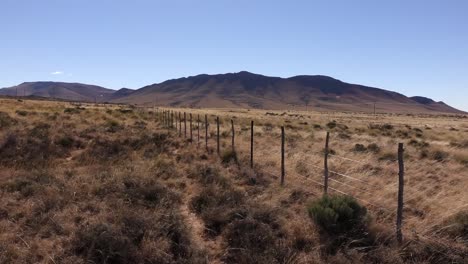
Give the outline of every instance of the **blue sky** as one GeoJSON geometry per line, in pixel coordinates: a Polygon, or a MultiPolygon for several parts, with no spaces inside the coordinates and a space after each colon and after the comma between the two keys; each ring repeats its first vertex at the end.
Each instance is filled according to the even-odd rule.
{"type": "Polygon", "coordinates": [[[459,0],[433,1],[374,1],[333,1],[280,1],[214,0],[210,1],[104,0],[0,0],[0,87],[12,86],[25,81],[46,80],[91,83],[115,89],[123,87],[136,88],[168,79],[205,73],[237,72],[245,70],[266,75],[286,77],[305,74],[324,74],[349,82],[384,88],[408,95],[421,95],[442,101],[468,111],[468,1],[459,0]]]}

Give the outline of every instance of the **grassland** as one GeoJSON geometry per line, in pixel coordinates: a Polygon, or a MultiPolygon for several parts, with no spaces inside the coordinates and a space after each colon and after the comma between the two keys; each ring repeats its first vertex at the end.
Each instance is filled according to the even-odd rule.
{"type": "Polygon", "coordinates": [[[169,109],[193,114],[193,142],[179,135],[179,131],[165,128],[157,117],[160,109],[110,105],[74,105],[64,102],[0,100],[0,263],[448,263],[464,263],[468,256],[468,195],[466,191],[468,184],[468,118],[461,116],[370,115],[355,113],[331,113],[214,109],[169,109]],[[330,169],[348,177],[331,174],[331,187],[353,196],[359,204],[367,208],[363,220],[342,232],[332,232],[317,221],[312,208],[321,196],[324,139],[326,131],[331,131],[330,169]],[[396,147],[399,142],[405,143],[406,179],[403,246],[396,244],[394,230],[397,183],[396,147]],[[280,144],[280,125],[286,126],[286,177],[284,186],[279,186],[280,144]],[[204,147],[204,127],[200,126],[200,144],[198,140],[197,114],[203,121],[205,113],[209,119],[209,150],[204,147]],[[250,120],[255,122],[255,146],[254,169],[249,168],[250,120]],[[214,118],[221,117],[221,156],[216,155],[214,118]],[[235,122],[236,158],[231,152],[231,118],[235,122]]]}

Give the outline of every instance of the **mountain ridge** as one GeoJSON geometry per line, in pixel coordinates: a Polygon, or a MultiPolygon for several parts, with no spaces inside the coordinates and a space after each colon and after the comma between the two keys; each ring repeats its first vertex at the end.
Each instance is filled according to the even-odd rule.
{"type": "Polygon", "coordinates": [[[0,89],[0,95],[6,95],[15,96],[18,90],[20,96],[27,95],[58,98],[67,100],[109,102],[146,105],[179,106],[183,107],[232,108],[294,109],[299,110],[314,109],[320,111],[369,111],[376,103],[378,110],[385,112],[406,112],[410,111],[452,113],[466,113],[445,104],[422,96],[408,97],[400,93],[379,88],[356,84],[347,83],[329,76],[321,75],[298,75],[285,78],[258,74],[245,71],[235,73],[213,74],[202,74],[172,79],[148,85],[135,90],[124,88],[116,91],[99,86],[77,83],[51,82],[25,82],[16,86],[0,89]]]}

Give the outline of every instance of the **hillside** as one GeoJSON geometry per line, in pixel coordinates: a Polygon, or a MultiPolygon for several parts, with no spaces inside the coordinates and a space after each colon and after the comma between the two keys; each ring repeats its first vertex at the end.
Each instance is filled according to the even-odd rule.
{"type": "Polygon", "coordinates": [[[170,80],[157,84],[150,85],[137,90],[129,95],[113,101],[121,103],[152,104],[171,106],[205,107],[212,108],[252,108],[275,109],[315,110],[324,111],[334,110],[343,111],[373,111],[375,101],[377,111],[388,112],[405,112],[412,111],[425,113],[430,112],[461,113],[462,112],[441,102],[421,102],[418,98],[414,99],[392,91],[360,85],[346,83],[330,77],[318,75],[310,76],[303,75],[289,78],[270,77],[243,71],[245,72],[211,75],[205,74],[184,78],[170,80]]]}
{"type": "Polygon", "coordinates": [[[51,82],[26,82],[19,85],[7,88],[0,89],[0,95],[16,96],[33,96],[59,99],[77,101],[103,101],[116,91],[99,86],[77,83],[51,82]]]}
{"type": "Polygon", "coordinates": [[[327,76],[317,75],[304,75],[287,78],[271,77],[243,71],[244,72],[210,75],[204,74],[165,81],[161,83],[149,85],[137,90],[123,88],[117,91],[98,86],[76,83],[50,82],[26,82],[14,87],[0,89],[0,95],[19,96],[32,96],[76,101],[125,103],[129,104],[169,106],[179,107],[224,108],[248,108],[286,110],[344,111],[367,112],[381,112],[406,113],[451,113],[458,114],[465,113],[443,103],[421,96],[409,97],[392,91],[360,85],[347,83],[327,76]]]}

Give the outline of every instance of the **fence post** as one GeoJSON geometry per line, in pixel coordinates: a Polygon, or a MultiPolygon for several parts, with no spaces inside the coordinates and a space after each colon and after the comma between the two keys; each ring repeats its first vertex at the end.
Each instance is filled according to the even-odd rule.
{"type": "Polygon", "coordinates": [[[284,126],[281,126],[281,183],[282,187],[284,185],[285,171],[285,161],[284,157],[285,147],[284,148],[285,137],[284,126]]]}
{"type": "Polygon", "coordinates": [[[327,132],[326,137],[325,147],[324,152],[324,194],[327,195],[328,193],[328,179],[329,175],[328,164],[329,146],[329,138],[330,132],[327,132]]]}
{"type": "Polygon", "coordinates": [[[184,112],[184,138],[188,137],[187,136],[187,131],[186,116],[186,112],[184,112]]]}
{"type": "Polygon", "coordinates": [[[234,123],[233,119],[231,119],[232,135],[232,152],[235,152],[235,134],[234,123]]]}
{"type": "Polygon", "coordinates": [[[174,128],[174,111],[171,111],[171,128],[174,128]]]}
{"type": "Polygon", "coordinates": [[[220,153],[220,135],[219,122],[219,118],[217,115],[216,119],[217,127],[217,152],[219,156],[220,153]]]}
{"type": "Polygon", "coordinates": [[[205,115],[205,139],[206,149],[208,152],[208,119],[206,113],[205,115]]]}
{"type": "Polygon", "coordinates": [[[253,150],[254,134],[254,122],[255,121],[251,120],[251,132],[250,149],[250,165],[252,169],[253,167],[253,150]]]}
{"type": "Polygon", "coordinates": [[[191,144],[193,139],[192,136],[192,113],[189,114],[190,122],[190,142],[191,144]]]}
{"type": "Polygon", "coordinates": [[[404,157],[403,159],[404,150],[403,143],[399,143],[398,147],[398,151],[399,177],[398,199],[397,217],[396,224],[396,234],[398,243],[401,244],[403,239],[402,232],[401,227],[402,229],[403,208],[404,204],[403,204],[404,182],[404,157]]]}
{"type": "Polygon", "coordinates": [[[179,137],[181,137],[182,125],[182,123],[181,112],[178,113],[179,119],[179,137]]]}
{"type": "Polygon", "coordinates": [[[197,144],[201,143],[200,142],[200,117],[198,113],[197,115],[197,144]]]}

